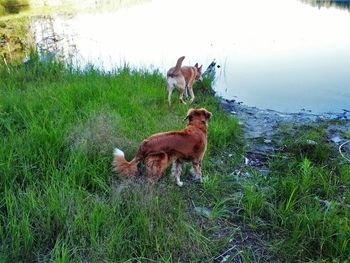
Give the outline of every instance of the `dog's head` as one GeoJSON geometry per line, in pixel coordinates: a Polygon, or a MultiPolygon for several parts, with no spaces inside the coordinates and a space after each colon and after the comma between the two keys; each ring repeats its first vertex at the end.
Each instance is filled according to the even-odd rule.
{"type": "Polygon", "coordinates": [[[202,64],[199,68],[198,65],[198,63],[196,63],[194,67],[195,67],[196,71],[195,79],[198,80],[202,81],[202,64]]]}
{"type": "Polygon", "coordinates": [[[188,112],[186,117],[185,120],[188,119],[190,123],[194,121],[198,121],[206,125],[207,127],[207,124],[208,120],[212,117],[212,113],[208,111],[204,108],[196,109],[191,108],[188,112]]]}

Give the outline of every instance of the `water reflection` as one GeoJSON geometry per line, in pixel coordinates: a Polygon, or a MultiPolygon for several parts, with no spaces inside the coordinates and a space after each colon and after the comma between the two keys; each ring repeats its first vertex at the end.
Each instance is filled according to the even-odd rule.
{"type": "Polygon", "coordinates": [[[5,1],[0,1],[0,17],[1,15],[10,14],[17,14],[21,11],[25,10],[29,8],[29,4],[28,0],[3,0],[5,1]]]}
{"type": "Polygon", "coordinates": [[[350,11],[350,0],[301,0],[301,1],[309,4],[315,7],[322,8],[320,7],[324,7],[328,8],[331,7],[335,7],[343,9],[346,9],[350,11]]]}
{"type": "Polygon", "coordinates": [[[93,13],[100,12],[98,13],[110,12],[125,8],[127,8],[147,2],[152,0],[120,0],[116,1],[106,0],[83,0],[85,1],[77,0],[44,0],[46,1],[38,0],[31,0],[30,3],[33,8],[41,9],[45,10],[45,8],[54,8],[61,13],[69,14],[84,13],[93,13]]]}
{"type": "Polygon", "coordinates": [[[31,25],[30,31],[36,40],[36,48],[43,59],[54,59],[71,64],[78,59],[77,54],[79,54],[75,44],[75,40],[76,34],[70,30],[70,22],[73,16],[63,15],[58,16],[46,16],[35,19],[31,25]]]}
{"type": "Polygon", "coordinates": [[[30,34],[28,34],[27,29],[30,21],[26,18],[22,18],[20,22],[16,23],[10,23],[6,20],[5,22],[0,20],[0,63],[5,63],[12,61],[18,61],[18,62],[22,61],[26,54],[32,44],[28,44],[33,42],[30,34]]]}

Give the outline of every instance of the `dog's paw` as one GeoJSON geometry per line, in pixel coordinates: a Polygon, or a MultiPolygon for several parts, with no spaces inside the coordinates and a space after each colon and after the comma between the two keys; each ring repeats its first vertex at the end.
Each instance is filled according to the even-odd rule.
{"type": "Polygon", "coordinates": [[[181,187],[182,185],[183,187],[183,182],[181,181],[177,181],[176,184],[181,187]]]}
{"type": "Polygon", "coordinates": [[[193,179],[198,182],[203,183],[203,180],[202,176],[200,176],[196,175],[193,179]]]}

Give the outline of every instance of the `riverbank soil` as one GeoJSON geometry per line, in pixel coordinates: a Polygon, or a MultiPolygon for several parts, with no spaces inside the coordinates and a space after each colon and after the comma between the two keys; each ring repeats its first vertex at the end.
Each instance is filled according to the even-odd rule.
{"type": "MultiPolygon", "coordinates": [[[[291,113],[283,113],[271,110],[264,110],[253,107],[246,106],[233,100],[229,100],[220,98],[220,102],[226,112],[231,115],[237,116],[243,128],[244,137],[246,141],[246,165],[257,168],[260,172],[267,172],[267,167],[268,159],[276,154],[283,146],[283,139],[290,137],[296,140],[295,136],[298,129],[308,126],[320,127],[325,133],[327,142],[334,147],[350,158],[350,145],[345,142],[349,139],[350,123],[350,112],[346,111],[342,113],[333,113],[315,114],[307,112],[291,113]],[[283,132],[289,130],[290,134],[283,132]]],[[[310,139],[307,143],[311,145],[316,143],[310,139]]]]}

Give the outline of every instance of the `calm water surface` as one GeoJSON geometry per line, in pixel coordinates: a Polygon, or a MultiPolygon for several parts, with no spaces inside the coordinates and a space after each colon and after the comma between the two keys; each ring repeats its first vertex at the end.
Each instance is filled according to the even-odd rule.
{"type": "Polygon", "coordinates": [[[217,69],[215,88],[218,94],[226,98],[242,101],[247,105],[289,112],[296,112],[303,109],[319,112],[350,110],[350,12],[347,8],[325,7],[316,7],[297,0],[277,0],[223,1],[154,0],[145,2],[115,11],[78,14],[69,16],[56,15],[37,19],[32,23],[32,30],[38,47],[60,54],[81,66],[91,63],[98,67],[109,70],[126,63],[137,68],[158,68],[164,75],[169,67],[174,66],[178,57],[185,55],[184,65],[199,63],[206,67],[214,58],[221,67],[217,69]]]}

